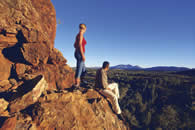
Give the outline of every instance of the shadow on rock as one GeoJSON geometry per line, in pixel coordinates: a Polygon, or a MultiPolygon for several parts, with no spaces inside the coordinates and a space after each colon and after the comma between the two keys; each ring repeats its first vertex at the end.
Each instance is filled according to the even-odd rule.
{"type": "Polygon", "coordinates": [[[16,36],[16,37],[18,41],[18,43],[16,43],[16,45],[12,47],[6,48],[3,49],[2,52],[5,57],[11,61],[15,63],[21,63],[29,65],[31,64],[27,62],[24,58],[21,51],[20,52],[20,47],[21,49],[24,42],[25,44],[26,40],[26,39],[23,34],[22,31],[18,31],[17,35],[16,36]]]}
{"type": "Polygon", "coordinates": [[[5,121],[6,119],[7,121],[8,117],[0,117],[0,129],[5,121]]]}
{"type": "Polygon", "coordinates": [[[21,97],[27,93],[31,91],[32,91],[32,90],[41,79],[41,78],[44,76],[40,75],[34,78],[35,79],[25,81],[24,84],[23,84],[17,88],[15,92],[11,91],[12,92],[4,92],[0,93],[0,98],[4,98],[5,100],[9,101],[9,102],[14,100],[20,97],[21,97]]]}

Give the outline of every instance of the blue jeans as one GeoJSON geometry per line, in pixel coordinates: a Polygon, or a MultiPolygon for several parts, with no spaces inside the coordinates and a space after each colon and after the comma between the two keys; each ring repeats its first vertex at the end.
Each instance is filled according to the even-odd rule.
{"type": "Polygon", "coordinates": [[[75,51],[75,54],[74,55],[77,61],[76,71],[75,78],[80,78],[83,73],[86,72],[85,64],[83,60],[82,61],[82,56],[80,52],[81,51],[75,51]]]}

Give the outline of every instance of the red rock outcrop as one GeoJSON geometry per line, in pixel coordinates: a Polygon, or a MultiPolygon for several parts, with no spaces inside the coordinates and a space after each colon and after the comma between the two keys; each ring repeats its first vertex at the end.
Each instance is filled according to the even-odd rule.
{"type": "Polygon", "coordinates": [[[3,99],[0,99],[0,117],[5,110],[6,110],[9,103],[3,99]]]}
{"type": "Polygon", "coordinates": [[[24,109],[30,105],[34,104],[38,99],[41,95],[43,91],[47,89],[48,85],[43,76],[41,75],[38,76],[33,79],[29,81],[27,82],[29,83],[22,85],[24,86],[21,91],[17,93],[21,94],[26,90],[30,89],[30,92],[26,93],[23,95],[17,98],[13,101],[10,102],[10,107],[9,105],[10,113],[20,112],[19,111],[23,109],[24,109]],[[28,88],[24,88],[27,86],[28,86],[28,88]]]}
{"type": "Polygon", "coordinates": [[[7,130],[5,129],[9,130],[13,130],[17,127],[16,126],[17,117],[11,117],[13,118],[8,118],[4,123],[4,124],[0,129],[1,130],[7,130]]]}
{"type": "Polygon", "coordinates": [[[49,55],[48,55],[50,52],[49,47],[48,47],[43,43],[39,44],[41,43],[24,43],[21,49],[21,51],[23,55],[25,60],[34,66],[38,66],[40,62],[44,64],[47,64],[48,59],[49,55]]]}
{"type": "Polygon", "coordinates": [[[54,41],[56,33],[56,15],[55,10],[50,0],[1,0],[0,3],[0,98],[3,103],[0,109],[0,126],[2,130],[9,129],[21,130],[22,129],[26,130],[29,129],[37,130],[42,129],[76,129],[74,130],[87,129],[125,130],[129,128],[124,125],[123,121],[119,120],[112,110],[107,100],[94,90],[90,90],[86,89],[74,91],[71,87],[74,82],[74,71],[67,65],[67,61],[63,56],[61,52],[54,47],[54,41]]]}
{"type": "Polygon", "coordinates": [[[54,42],[56,31],[56,15],[55,10],[50,0],[8,0],[10,1],[5,0],[1,0],[0,3],[0,18],[1,16],[0,24],[1,36],[0,34],[1,39],[3,37],[0,41],[1,42],[13,43],[17,43],[17,39],[20,40],[17,37],[18,32],[21,31],[24,37],[25,42],[30,43],[38,42],[39,43],[45,43],[51,48],[55,47],[54,46],[54,42]]]}
{"type": "Polygon", "coordinates": [[[10,77],[14,77],[23,75],[27,73],[31,74],[33,73],[41,72],[49,83],[49,87],[61,89],[66,88],[71,86],[74,81],[74,74],[71,68],[66,64],[66,60],[61,53],[54,47],[54,43],[56,32],[56,13],[54,8],[50,0],[12,0],[8,1],[2,0],[0,2],[0,63],[0,80],[4,80],[10,77]],[[11,71],[17,72],[14,75],[11,71]]]}
{"type": "Polygon", "coordinates": [[[8,60],[2,55],[1,50],[0,51],[0,80],[4,80],[8,79],[10,75],[11,67],[12,63],[8,60]]]}
{"type": "Polygon", "coordinates": [[[48,91],[39,99],[38,103],[28,107],[20,113],[16,115],[17,119],[13,118],[8,118],[2,127],[2,128],[6,128],[11,122],[12,129],[24,128],[45,129],[62,129],[67,130],[71,129],[80,130],[85,129],[96,130],[100,130],[104,129],[109,130],[127,130],[128,128],[124,125],[123,121],[119,120],[117,116],[113,112],[108,103],[99,93],[93,90],[88,90],[87,94],[83,94],[79,91],[70,92],[66,91],[58,92],[52,91],[48,91]]]}

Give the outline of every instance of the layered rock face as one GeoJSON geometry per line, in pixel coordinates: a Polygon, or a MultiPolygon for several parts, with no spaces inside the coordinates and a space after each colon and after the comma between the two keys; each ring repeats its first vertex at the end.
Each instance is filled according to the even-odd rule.
{"type": "Polygon", "coordinates": [[[1,0],[0,3],[0,64],[1,62],[0,71],[0,80],[7,79],[11,77],[18,77],[26,73],[32,74],[33,73],[42,73],[46,79],[49,84],[49,88],[65,88],[70,87],[72,83],[74,78],[73,73],[69,66],[66,64],[66,60],[63,56],[54,46],[54,42],[56,31],[56,17],[55,10],[50,0],[1,0]],[[16,73],[10,73],[12,69],[16,73]]]}
{"type": "Polygon", "coordinates": [[[52,4],[49,0],[1,0],[0,7],[1,10],[0,13],[1,18],[0,23],[1,31],[3,31],[3,37],[1,34],[1,41],[3,41],[5,45],[9,46],[13,45],[18,42],[35,43],[44,43],[50,48],[54,47],[54,42],[56,30],[56,17],[55,10],[52,4]],[[19,35],[20,31],[23,35],[24,36],[19,35]]]}
{"type": "Polygon", "coordinates": [[[0,104],[0,126],[2,130],[9,129],[21,130],[22,129],[30,129],[34,130],[39,129],[108,129],[106,130],[114,129],[123,130],[128,129],[120,119],[115,115],[110,106],[108,101],[97,92],[91,89],[87,89],[74,91],[71,88],[74,81],[74,71],[67,65],[67,61],[63,56],[61,52],[54,47],[54,42],[56,31],[56,15],[55,10],[50,0],[1,0],[0,3],[0,104]]]}

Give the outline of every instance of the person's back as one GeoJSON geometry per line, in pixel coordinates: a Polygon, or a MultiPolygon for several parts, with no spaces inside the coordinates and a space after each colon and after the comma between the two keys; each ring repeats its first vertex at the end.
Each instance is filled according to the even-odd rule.
{"type": "Polygon", "coordinates": [[[96,77],[95,86],[97,90],[104,89],[106,89],[108,85],[107,76],[107,75],[104,69],[102,68],[101,68],[97,70],[96,73],[96,77]]]}

